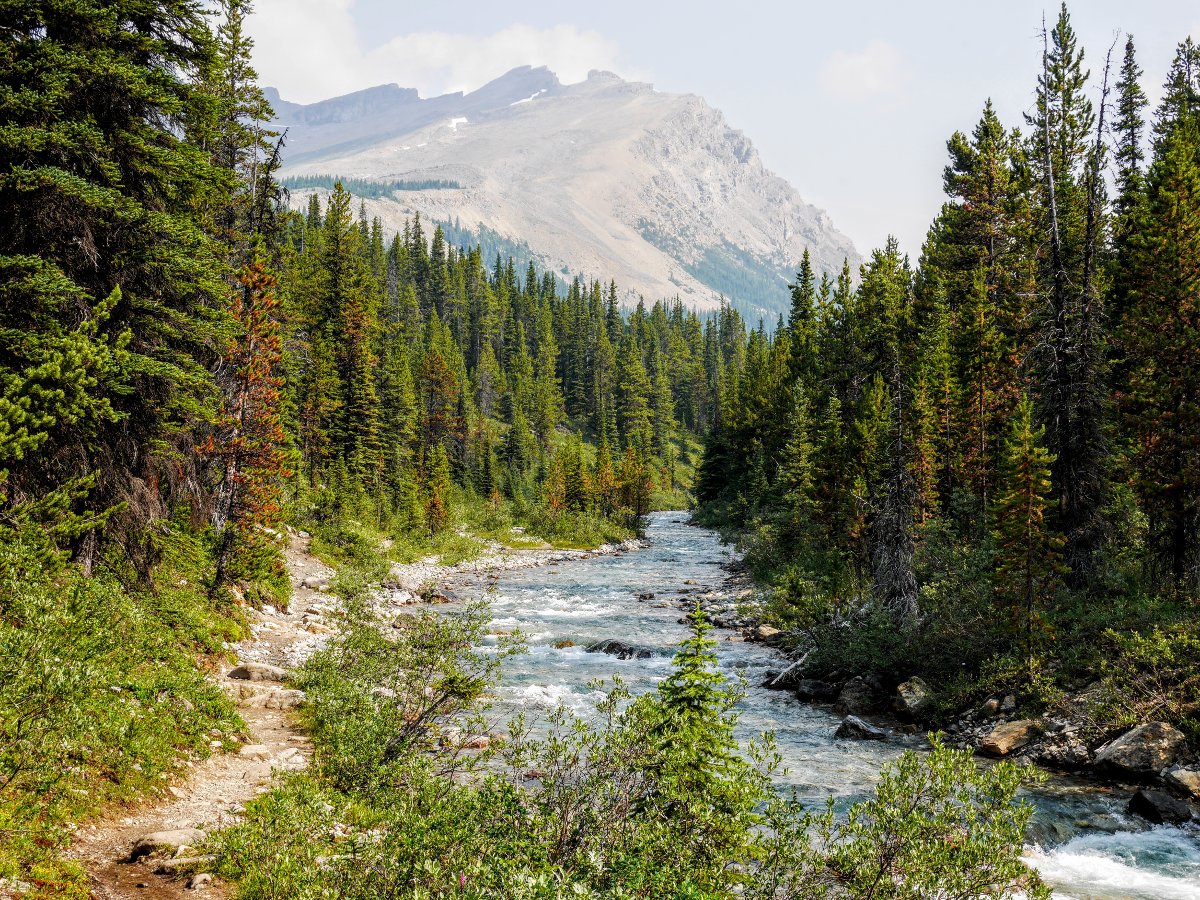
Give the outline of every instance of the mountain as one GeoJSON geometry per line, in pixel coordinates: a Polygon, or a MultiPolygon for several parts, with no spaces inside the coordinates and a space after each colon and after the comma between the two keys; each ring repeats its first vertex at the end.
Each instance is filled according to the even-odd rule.
{"type": "Polygon", "coordinates": [[[818,270],[837,271],[846,257],[856,266],[859,253],[824,212],[805,202],[789,182],[765,169],[750,140],[700,97],[660,92],[605,72],[592,72],[584,82],[565,86],[546,68],[522,67],[474,91],[423,99],[413,90],[386,85],[307,105],[288,103],[269,90],[279,126],[287,129],[282,176],[299,208],[333,176],[382,183],[364,192],[369,215],[378,215],[387,229],[398,230],[416,210],[427,220],[445,222],[503,252],[522,247],[539,265],[565,276],[614,278],[630,302],[678,296],[689,305],[711,309],[722,294],[753,316],[773,317],[790,303],[786,284],[793,279],[803,249],[808,246],[818,270]]]}

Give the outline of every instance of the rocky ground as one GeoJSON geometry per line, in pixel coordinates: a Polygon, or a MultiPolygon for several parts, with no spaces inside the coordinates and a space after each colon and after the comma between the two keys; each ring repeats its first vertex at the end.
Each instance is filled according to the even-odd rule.
{"type": "Polygon", "coordinates": [[[932,695],[926,683],[915,677],[889,690],[879,680],[860,676],[833,682],[800,677],[784,671],[767,679],[766,686],[793,692],[801,701],[831,705],[833,712],[844,717],[836,736],[859,740],[889,740],[941,727],[950,745],[972,750],[982,757],[1005,758],[1059,772],[1071,773],[1129,791],[1128,811],[1154,824],[1200,824],[1200,762],[1190,750],[1185,735],[1166,722],[1149,722],[1114,733],[1099,728],[1089,714],[1100,696],[1097,684],[1068,698],[1047,715],[1035,718],[1022,717],[1015,696],[994,696],[948,723],[936,721],[932,695]]]}
{"type": "MultiPolygon", "coordinates": [[[[251,798],[268,790],[275,772],[303,769],[311,752],[307,738],[297,725],[295,709],[303,700],[302,692],[286,687],[287,673],[325,644],[336,630],[338,599],[328,591],[335,571],[309,553],[310,535],[291,530],[285,556],[294,595],[287,611],[270,607],[251,611],[251,636],[232,649],[238,659],[220,678],[222,686],[235,700],[247,727],[240,736],[213,734],[211,758],[187,761],[181,777],[159,797],[79,827],[69,855],[83,864],[90,876],[93,895],[98,898],[142,898],[225,897],[226,887],[205,874],[190,874],[203,860],[192,849],[208,831],[232,825],[251,798]]],[[[469,575],[487,577],[506,570],[541,566],[602,553],[621,553],[642,546],[637,540],[586,551],[560,550],[515,550],[489,544],[479,558],[445,567],[434,557],[415,563],[394,565],[387,581],[374,594],[375,607],[383,614],[411,604],[452,600],[442,585],[451,576],[469,575]]]]}

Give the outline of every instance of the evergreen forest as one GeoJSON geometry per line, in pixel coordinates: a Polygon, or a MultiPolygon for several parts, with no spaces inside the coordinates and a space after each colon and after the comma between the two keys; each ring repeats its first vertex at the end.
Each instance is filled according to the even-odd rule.
{"type": "Polygon", "coordinates": [[[460,187],[456,181],[370,181],[280,174],[288,151],[252,65],[247,0],[0,0],[0,895],[83,898],[100,895],[71,848],[83,825],[156,800],[198,760],[239,751],[248,733],[237,703],[218,682],[264,610],[287,610],[294,587],[286,557],[297,537],[332,570],[340,625],[286,681],[305,695],[295,721],[311,743],[312,766],[275,780],[232,827],[206,834],[191,867],[222,879],[234,897],[594,898],[1049,897],[1021,854],[1033,809],[1017,790],[1040,777],[1006,761],[983,768],[933,733],[929,752],[899,754],[863,799],[816,809],[775,786],[781,763],[771,734],[747,745],[735,737],[746,686],[724,676],[701,608],[684,617],[688,633],[656,690],[634,697],[619,680],[603,684],[595,721],[558,709],[544,734],[519,716],[483,755],[465,755],[455,736],[480,730],[505,660],[523,650],[522,636],[492,631],[484,604],[383,622],[371,599],[394,565],[468,560],[489,548],[590,550],[639,537],[650,512],[690,508],[742,551],[779,649],[810,679],[868,676],[888,689],[919,675],[934,698],[919,726],[933,731],[989,696],[1011,694],[1025,715],[1043,715],[1099,682],[1099,729],[1164,720],[1200,744],[1200,46],[1180,44],[1158,107],[1149,110],[1132,36],[1090,72],[1065,6],[1049,26],[1026,120],[1003,124],[989,101],[974,128],[949,138],[944,204],[915,263],[889,241],[857,271],[818,274],[805,253],[785,320],[746,323],[733,301],[706,315],[665,297],[623,307],[618,284],[551,273],[415,214],[395,235],[367,215],[362,197],[460,187]]]}

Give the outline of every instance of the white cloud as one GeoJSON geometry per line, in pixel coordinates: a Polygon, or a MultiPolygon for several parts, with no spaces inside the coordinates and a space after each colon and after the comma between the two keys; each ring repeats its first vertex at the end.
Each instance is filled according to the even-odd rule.
{"type": "Polygon", "coordinates": [[[564,25],[546,28],[515,24],[491,35],[429,32],[400,35],[369,51],[359,43],[352,16],[353,0],[258,0],[248,27],[255,41],[254,62],[263,84],[277,87],[286,100],[309,102],[392,81],[404,87],[416,88],[425,97],[458,90],[471,90],[521,65],[548,66],[566,83],[584,80],[589,70],[616,68],[617,46],[598,33],[564,25]]]}
{"type": "Polygon", "coordinates": [[[853,101],[860,101],[899,93],[907,79],[908,73],[899,50],[888,42],[876,39],[870,42],[861,50],[855,52],[837,51],[823,65],[820,79],[822,87],[828,92],[836,96],[853,101]]]}

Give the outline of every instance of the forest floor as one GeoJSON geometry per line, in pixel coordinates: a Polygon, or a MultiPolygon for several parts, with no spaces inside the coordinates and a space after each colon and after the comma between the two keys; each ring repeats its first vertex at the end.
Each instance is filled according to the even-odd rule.
{"type": "MultiPolygon", "coordinates": [[[[285,670],[296,667],[329,639],[337,625],[329,616],[337,610],[337,599],[325,591],[335,571],[309,552],[311,538],[303,532],[293,533],[285,555],[293,593],[288,611],[268,607],[252,611],[252,635],[236,647],[239,666],[228,670],[236,676],[241,665],[253,669],[254,679],[217,675],[238,706],[246,726],[242,745],[227,753],[228,745],[213,735],[213,755],[201,761],[188,761],[182,776],[161,795],[79,826],[69,855],[88,871],[91,893],[97,900],[195,898],[220,900],[228,895],[227,886],[205,874],[191,875],[207,861],[188,848],[206,833],[232,825],[254,797],[269,790],[275,773],[305,768],[312,750],[294,709],[304,696],[280,683],[285,670]]],[[[487,575],[635,548],[640,543],[630,541],[589,551],[504,548],[491,543],[477,559],[450,566],[441,566],[436,558],[394,566],[377,600],[382,607],[419,602],[422,589],[457,574],[487,575]]]]}

